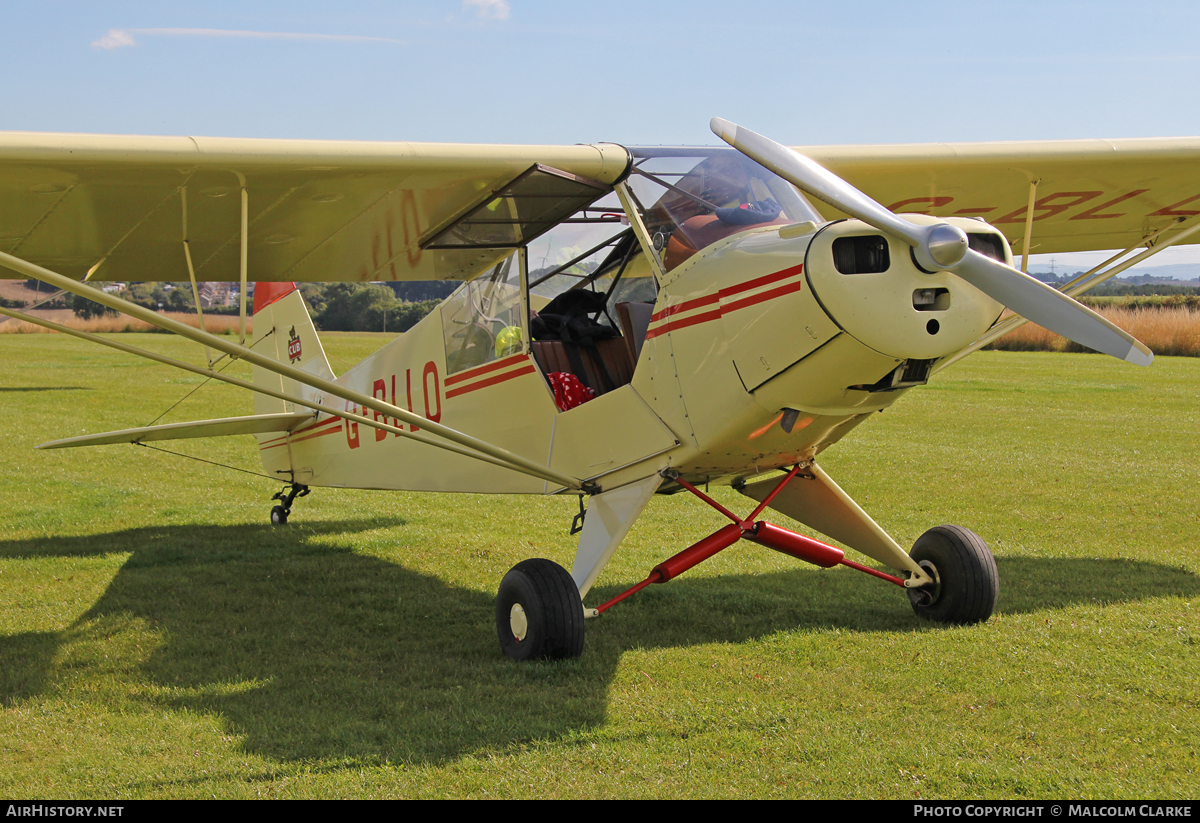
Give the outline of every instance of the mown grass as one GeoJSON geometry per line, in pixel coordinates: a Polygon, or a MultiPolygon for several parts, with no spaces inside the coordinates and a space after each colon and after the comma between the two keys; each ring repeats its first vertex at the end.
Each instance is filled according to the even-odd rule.
{"type": "MultiPolygon", "coordinates": [[[[198,379],[54,335],[1,339],[0,413],[7,424],[0,497],[6,515],[0,552],[0,793],[9,797],[1193,797],[1197,795],[1198,545],[1197,487],[1200,362],[1163,356],[1142,370],[1095,355],[982,352],[949,369],[830,451],[822,463],[905,546],[936,523],[956,522],[983,534],[998,557],[1002,588],[998,613],[984,626],[945,629],[918,622],[899,590],[849,570],[816,570],[746,543],[666,585],[652,587],[590,624],[583,659],[521,666],[501,656],[492,630],[492,595],[504,570],[527,556],[549,556],[569,565],[575,500],[317,490],[298,502],[288,530],[268,528],[270,482],[129,446],[36,453],[30,447],[46,439],[146,423],[198,384],[198,379]]],[[[680,495],[654,501],[588,600],[596,603],[643,577],[656,562],[722,524],[713,512],[680,495]]],[[[246,413],[250,400],[232,389],[207,385],[165,418],[179,420],[246,413]]],[[[253,442],[233,438],[170,446],[210,459],[256,469],[253,442]]],[[[381,336],[331,334],[326,345],[339,372],[380,344],[381,336]]],[[[156,334],[138,342],[180,356],[185,344],[156,334]]],[[[742,511],[742,498],[720,489],[720,500],[742,511]]]]}

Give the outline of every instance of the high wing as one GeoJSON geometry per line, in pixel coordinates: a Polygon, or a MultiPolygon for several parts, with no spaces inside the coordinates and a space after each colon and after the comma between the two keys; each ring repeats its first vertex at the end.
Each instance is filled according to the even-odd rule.
{"type": "Polygon", "coordinates": [[[182,241],[188,239],[197,280],[236,281],[240,275],[242,188],[247,191],[249,278],[258,281],[349,281],[467,279],[509,253],[512,248],[607,192],[628,169],[628,153],[618,145],[516,146],[17,133],[0,133],[0,250],[73,278],[110,281],[187,281],[189,277],[182,241]],[[476,230],[455,231],[455,221],[477,209],[476,230]],[[478,225],[489,226],[482,244],[478,225]]]}
{"type": "MultiPolygon", "coordinates": [[[[185,281],[189,276],[183,242],[187,239],[197,280],[239,280],[241,261],[242,190],[246,191],[247,248],[250,281],[348,281],[470,279],[519,245],[603,194],[629,170],[630,155],[618,145],[525,146],[0,133],[0,250],[76,279],[185,281]]],[[[1035,181],[1032,250],[1040,253],[1130,247],[1149,234],[1200,213],[1200,185],[1193,173],[1200,156],[1199,138],[797,148],[893,210],[983,217],[1016,242],[1024,237],[1031,184],[1035,181]]]]}
{"type": "MultiPolygon", "coordinates": [[[[1001,230],[1014,245],[1024,239],[1031,185],[1035,182],[1031,252],[1042,253],[1128,248],[1158,230],[1200,214],[1200,138],[1141,139],[919,144],[884,146],[794,146],[892,211],[925,213],[941,217],[958,216],[980,217],[1001,230]]],[[[816,204],[827,217],[841,216],[824,204],[816,204]]],[[[1173,232],[1166,232],[1159,240],[1169,240],[1173,232]]]]}

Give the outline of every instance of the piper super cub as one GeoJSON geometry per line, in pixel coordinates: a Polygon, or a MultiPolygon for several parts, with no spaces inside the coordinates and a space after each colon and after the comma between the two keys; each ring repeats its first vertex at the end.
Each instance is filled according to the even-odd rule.
{"type": "Polygon", "coordinates": [[[717,118],[711,128],[733,148],[522,147],[22,134],[0,134],[0,263],[12,272],[94,300],[254,365],[252,383],[172,359],[5,309],[4,313],[253,390],[254,415],[141,428],[46,443],[48,448],[240,434],[257,436],[265,470],[285,483],[271,521],[286,524],[296,498],[317,486],[580,496],[582,529],[571,572],[547,559],[525,560],[503,577],[495,607],[500,647],[513,659],[577,657],[584,647],[584,622],[647,585],[663,583],[743,538],[820,566],[849,565],[903,588],[919,616],[955,624],[984,621],[999,593],[995,562],[983,540],[963,527],[932,527],[907,553],[816,463],[820,453],[940,369],[1029,319],[1097,351],[1145,366],[1153,357],[1146,347],[1071,298],[1197,230],[1199,139],[791,149],[717,118]],[[342,376],[332,374],[296,281],[463,280],[440,308],[342,376]],[[652,495],[681,491],[697,496],[729,518],[730,524],[657,565],[644,580],[606,603],[585,608],[582,601],[652,495]],[[241,321],[238,342],[175,321],[80,282],[111,281],[240,281],[241,321]],[[1012,246],[1044,252],[1145,246],[1147,251],[1053,289],[1014,269],[1012,246]],[[891,569],[888,573],[847,559],[843,550],[759,519],[766,507],[783,513],[891,569]],[[728,510],[700,490],[709,484],[729,484],[758,503],[746,517],[728,510]],[[253,337],[246,336],[247,294],[255,281],[253,337]]]}

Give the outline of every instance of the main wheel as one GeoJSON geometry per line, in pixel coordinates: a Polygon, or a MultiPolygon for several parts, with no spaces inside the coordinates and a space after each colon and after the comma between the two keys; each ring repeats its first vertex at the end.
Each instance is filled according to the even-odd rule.
{"type": "Polygon", "coordinates": [[[282,506],[273,506],[270,514],[270,518],[272,525],[286,525],[288,521],[288,511],[282,506]]]}
{"type": "Polygon", "coordinates": [[[579,591],[569,573],[562,567],[548,559],[528,559],[514,566],[503,578],[498,591],[496,603],[496,623],[501,649],[509,657],[517,660],[574,658],[581,654],[584,646],[584,616],[579,591]]]}
{"type": "Polygon", "coordinates": [[[925,619],[954,624],[971,624],[986,621],[994,610],[999,588],[997,569],[993,555],[980,537],[967,529],[952,525],[943,525],[928,530],[917,540],[911,553],[912,558],[934,578],[934,586],[907,590],[915,613],[925,619]]]}

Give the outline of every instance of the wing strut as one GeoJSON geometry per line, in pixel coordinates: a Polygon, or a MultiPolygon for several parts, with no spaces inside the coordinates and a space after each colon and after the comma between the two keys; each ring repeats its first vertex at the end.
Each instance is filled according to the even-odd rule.
{"type": "MultiPolygon", "coordinates": [[[[230,342],[109,294],[95,290],[72,279],[0,251],[0,264],[27,276],[79,295],[196,342],[208,345],[231,356],[321,390],[333,396],[408,423],[465,449],[453,451],[477,458],[482,454],[491,458],[490,462],[576,490],[591,494],[600,491],[594,484],[560,473],[514,453],[375,398],[267,357],[241,345],[230,342]]],[[[285,397],[287,401],[296,402],[343,418],[366,422],[366,417],[302,401],[297,398],[285,397]]],[[[450,444],[418,436],[414,439],[444,448],[450,444]]],[[[209,370],[199,370],[203,374],[231,382],[233,378],[225,378],[209,370]]],[[[400,433],[399,428],[369,423],[372,427],[400,433]]],[[[192,370],[196,368],[172,360],[169,364],[192,370]]],[[[151,354],[129,347],[125,350],[145,356],[151,354]]],[[[256,390],[268,394],[259,386],[256,390]]]]}
{"type": "MultiPolygon", "coordinates": [[[[183,248],[200,329],[207,332],[204,320],[200,296],[190,249],[190,239],[188,227],[187,194],[187,186],[185,185],[181,188],[183,248]]],[[[215,364],[208,346],[204,345],[205,355],[210,368],[215,364]]]]}

